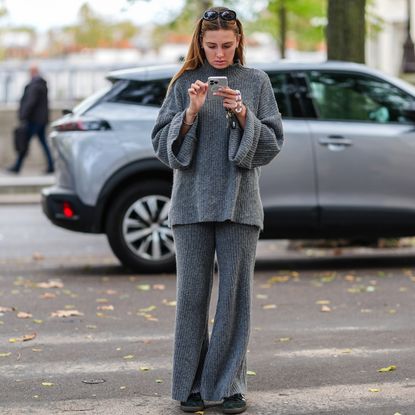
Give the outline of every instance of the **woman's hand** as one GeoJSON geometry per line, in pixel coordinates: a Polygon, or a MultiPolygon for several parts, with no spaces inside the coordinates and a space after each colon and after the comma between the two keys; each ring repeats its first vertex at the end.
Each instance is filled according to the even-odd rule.
{"type": "Polygon", "coordinates": [[[208,84],[198,80],[192,84],[188,90],[190,101],[188,112],[193,115],[196,116],[204,104],[207,96],[208,84]]]}
{"type": "Polygon", "coordinates": [[[215,95],[223,97],[223,106],[228,110],[233,111],[240,124],[243,129],[245,128],[246,116],[246,108],[242,101],[241,95],[240,91],[232,89],[228,87],[221,87],[214,94],[215,95]]]}

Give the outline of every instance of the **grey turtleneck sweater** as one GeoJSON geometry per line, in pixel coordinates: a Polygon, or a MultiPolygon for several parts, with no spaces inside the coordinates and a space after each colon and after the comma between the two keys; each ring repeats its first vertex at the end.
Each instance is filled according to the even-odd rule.
{"type": "Polygon", "coordinates": [[[260,167],[269,163],[280,152],[283,142],[283,135],[281,118],[269,78],[265,72],[257,69],[248,68],[237,63],[223,69],[216,69],[206,61],[200,68],[186,72],[176,81],[167,95],[161,108],[152,133],[152,143],[157,156],[160,160],[174,170],[173,185],[168,223],[169,225],[228,220],[239,223],[258,226],[263,229],[263,209],[260,197],[259,186],[260,167]],[[207,98],[194,123],[184,137],[179,136],[186,109],[189,105],[190,99],[187,91],[191,84],[197,80],[207,82],[208,76],[228,76],[228,84],[230,88],[240,90],[247,112],[245,129],[241,128],[236,120],[235,129],[227,121],[225,109],[221,99],[211,100],[207,98]]]}

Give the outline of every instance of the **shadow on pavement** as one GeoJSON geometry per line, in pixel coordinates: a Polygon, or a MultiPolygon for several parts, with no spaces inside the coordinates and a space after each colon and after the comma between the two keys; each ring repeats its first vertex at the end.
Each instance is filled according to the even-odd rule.
{"type": "MultiPolygon", "coordinates": [[[[360,256],[337,257],[313,258],[289,258],[285,259],[280,257],[276,258],[258,258],[255,267],[255,271],[299,270],[355,269],[388,268],[398,268],[415,266],[415,255],[399,255],[365,256],[360,256]]],[[[149,275],[149,273],[141,274],[124,268],[120,265],[91,265],[85,266],[78,266],[74,265],[51,267],[45,268],[42,273],[56,276],[60,275],[83,276],[112,276],[149,275]]],[[[168,274],[174,275],[176,273],[172,272],[163,274],[153,274],[152,277],[162,276],[168,274]]]]}

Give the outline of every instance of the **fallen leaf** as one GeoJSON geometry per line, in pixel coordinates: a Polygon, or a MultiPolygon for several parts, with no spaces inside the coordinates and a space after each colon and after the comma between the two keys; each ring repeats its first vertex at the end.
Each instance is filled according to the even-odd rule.
{"type": "Polygon", "coordinates": [[[152,316],[146,316],[146,319],[149,321],[158,321],[160,320],[156,317],[152,316]]]}
{"type": "Polygon", "coordinates": [[[33,323],[38,324],[42,324],[43,322],[43,320],[39,319],[35,319],[31,321],[33,321],[33,323]]]}
{"type": "Polygon", "coordinates": [[[150,368],[146,366],[142,366],[138,369],[140,369],[140,371],[149,371],[150,369],[150,368]]]}
{"type": "Polygon", "coordinates": [[[8,312],[15,311],[15,308],[13,307],[4,307],[0,306],[0,312],[5,313],[3,312],[8,312]]]}
{"type": "Polygon", "coordinates": [[[34,331],[33,333],[27,334],[22,337],[22,341],[28,341],[32,340],[36,337],[36,333],[34,331]]]}
{"type": "Polygon", "coordinates": [[[378,368],[378,372],[388,372],[396,370],[396,366],[394,365],[390,365],[390,366],[379,369],[378,368]]]}
{"type": "Polygon", "coordinates": [[[31,350],[34,352],[41,352],[44,350],[40,348],[32,348],[31,350]]]}
{"type": "Polygon", "coordinates": [[[163,305],[164,304],[168,306],[175,306],[177,305],[177,301],[173,300],[174,301],[168,301],[167,299],[163,299],[162,303],[163,301],[163,305]]]}
{"type": "Polygon", "coordinates": [[[50,382],[42,382],[42,385],[44,386],[51,387],[49,386],[54,386],[54,383],[50,382]]]}
{"type": "Polygon", "coordinates": [[[106,379],[90,379],[86,380],[82,380],[83,383],[88,384],[99,384],[107,382],[104,380],[106,379]]]}
{"type": "Polygon", "coordinates": [[[151,306],[144,308],[140,308],[139,311],[142,312],[147,312],[152,311],[158,308],[154,305],[151,305],[151,306]]]}
{"type": "Polygon", "coordinates": [[[161,379],[156,379],[155,382],[159,384],[164,382],[163,381],[162,379],[161,379]]]}
{"type": "Polygon", "coordinates": [[[251,371],[249,370],[245,373],[249,376],[256,376],[256,372],[255,371],[251,371]]]}
{"type": "Polygon", "coordinates": [[[329,300],[320,300],[316,301],[316,304],[321,305],[326,305],[331,303],[331,301],[329,300]]]}
{"type": "Polygon", "coordinates": [[[380,389],[376,388],[370,388],[369,391],[372,392],[380,392],[380,389]]]}
{"type": "Polygon", "coordinates": [[[265,309],[276,309],[277,307],[277,305],[275,304],[265,304],[267,305],[263,305],[262,308],[265,309]]]}
{"type": "Polygon", "coordinates": [[[33,317],[32,316],[32,314],[22,311],[21,311],[17,313],[17,318],[24,319],[33,317]]]}
{"type": "Polygon", "coordinates": [[[268,283],[272,284],[277,283],[281,283],[286,282],[290,280],[290,276],[286,276],[288,275],[284,276],[274,276],[267,280],[268,283]]]}
{"type": "Polygon", "coordinates": [[[137,289],[143,291],[149,291],[151,288],[150,284],[140,284],[136,286],[137,289]]]}
{"type": "Polygon", "coordinates": [[[341,350],[340,352],[345,354],[352,353],[352,349],[343,349],[345,350],[341,350]]]}
{"type": "Polygon", "coordinates": [[[7,352],[3,353],[0,353],[0,357],[7,357],[11,355],[11,352],[7,352]]]}
{"type": "Polygon", "coordinates": [[[97,298],[96,301],[98,303],[105,303],[109,302],[109,300],[105,298],[97,298]]]}
{"type": "Polygon", "coordinates": [[[163,284],[153,284],[153,289],[156,290],[163,290],[165,289],[165,285],[163,284]]]}
{"type": "Polygon", "coordinates": [[[329,283],[333,281],[336,277],[336,273],[328,273],[320,278],[320,281],[324,283],[329,283]]]}
{"type": "Polygon", "coordinates": [[[278,341],[283,342],[287,342],[291,340],[291,337],[283,337],[278,339],[280,340],[278,341]]]}
{"type": "Polygon", "coordinates": [[[56,294],[50,292],[47,292],[43,293],[40,297],[40,298],[45,299],[51,299],[56,297],[56,294]]]}
{"type": "Polygon", "coordinates": [[[127,356],[123,356],[123,359],[129,360],[127,359],[133,359],[134,357],[134,355],[125,355],[127,356]]]}
{"type": "Polygon", "coordinates": [[[112,305],[100,305],[102,306],[97,306],[98,311],[99,310],[108,311],[112,311],[114,310],[114,306],[112,305]]]}
{"type": "Polygon", "coordinates": [[[51,315],[51,317],[64,317],[77,316],[81,316],[84,314],[76,310],[57,310],[56,312],[52,312],[51,315]]]}
{"type": "Polygon", "coordinates": [[[41,282],[36,285],[37,287],[42,288],[63,288],[64,285],[61,280],[57,280],[51,279],[53,280],[48,280],[48,282],[41,282]]]}
{"type": "Polygon", "coordinates": [[[329,306],[325,305],[322,305],[320,311],[323,312],[331,312],[331,308],[329,306]]]}
{"type": "Polygon", "coordinates": [[[268,297],[268,295],[264,294],[258,294],[257,293],[256,298],[261,299],[267,299],[268,297]]]}
{"type": "Polygon", "coordinates": [[[126,388],[126,386],[120,386],[120,390],[125,390],[126,388]]]}

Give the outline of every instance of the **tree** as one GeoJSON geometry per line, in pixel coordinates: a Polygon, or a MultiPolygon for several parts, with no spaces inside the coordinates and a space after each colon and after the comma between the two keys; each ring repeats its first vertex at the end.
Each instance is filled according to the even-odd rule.
{"type": "Polygon", "coordinates": [[[347,2],[343,0],[328,0],[328,7],[327,11],[328,17],[328,22],[326,35],[328,52],[327,56],[329,60],[339,60],[352,61],[360,63],[365,63],[365,20],[366,0],[348,0],[347,2]]]}
{"type": "Polygon", "coordinates": [[[267,9],[256,24],[260,26],[262,30],[265,30],[273,34],[278,40],[281,58],[286,58],[287,37],[293,40],[303,49],[312,49],[324,40],[324,36],[323,27],[325,22],[326,4],[326,0],[269,0],[267,9]]]}
{"type": "Polygon", "coordinates": [[[131,38],[136,34],[138,30],[133,23],[126,21],[116,23],[112,23],[101,18],[93,11],[87,3],[86,3],[81,6],[78,15],[79,23],[65,28],[66,32],[72,33],[76,45],[80,47],[87,47],[92,48],[117,46],[123,42],[131,38]]]}

